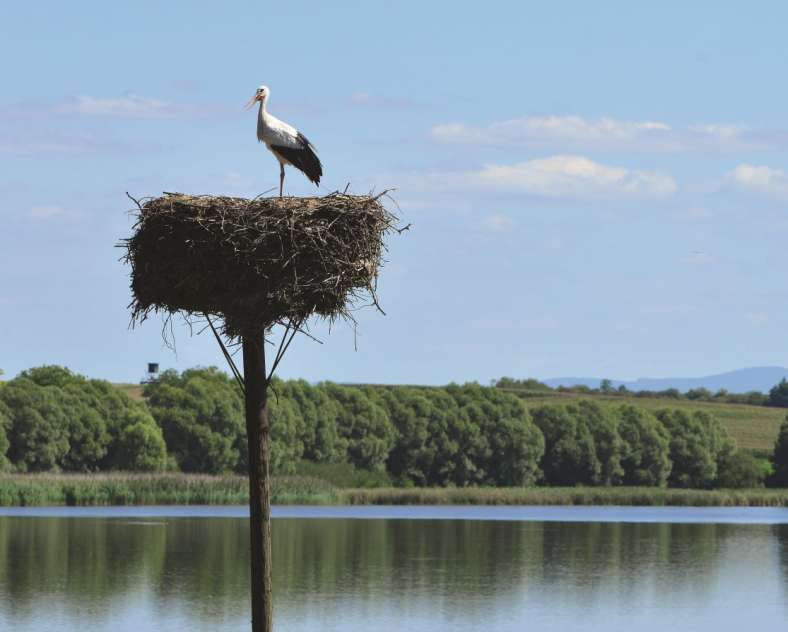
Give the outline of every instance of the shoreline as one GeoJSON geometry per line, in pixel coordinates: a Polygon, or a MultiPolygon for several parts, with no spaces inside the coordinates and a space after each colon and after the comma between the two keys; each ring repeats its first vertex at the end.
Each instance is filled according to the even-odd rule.
{"type": "MultiPolygon", "coordinates": [[[[707,490],[668,488],[631,487],[419,488],[338,488],[320,479],[301,476],[273,476],[272,481],[272,503],[277,505],[388,506],[394,505],[539,506],[728,507],[788,507],[788,488],[729,489],[707,490]]],[[[0,507],[185,505],[243,505],[247,503],[247,479],[237,475],[197,475],[177,473],[139,474],[117,472],[94,474],[0,474],[0,507]]]]}

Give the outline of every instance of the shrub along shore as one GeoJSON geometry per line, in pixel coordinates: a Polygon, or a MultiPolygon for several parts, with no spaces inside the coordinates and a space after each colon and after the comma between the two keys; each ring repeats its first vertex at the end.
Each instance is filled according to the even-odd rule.
{"type": "MultiPolygon", "coordinates": [[[[693,409],[688,402],[655,408],[612,401],[555,398],[542,402],[505,389],[471,384],[436,387],[373,386],[274,380],[269,404],[272,473],[283,481],[324,481],[338,489],[395,487],[433,489],[525,488],[638,487],[728,490],[788,486],[788,421],[783,422],[771,451],[759,454],[738,445],[712,407],[693,409]]],[[[156,382],[146,384],[137,400],[105,381],[87,379],[59,366],[30,368],[8,382],[0,382],[0,472],[21,474],[126,472],[222,475],[246,473],[247,448],[242,396],[236,382],[215,368],[164,372],[156,382]]],[[[126,489],[64,490],[75,504],[77,492],[121,498],[126,489]]],[[[177,485],[157,493],[168,497],[186,493],[177,485]]],[[[221,491],[237,498],[237,490],[221,491]]],[[[303,494],[300,482],[293,495],[303,494]]],[[[194,494],[214,494],[210,488],[194,494]]]]}
{"type": "MultiPolygon", "coordinates": [[[[452,488],[341,488],[321,479],[308,476],[274,476],[272,484],[273,504],[286,505],[306,504],[315,505],[486,505],[665,506],[729,506],[788,507],[788,489],[747,489],[715,490],[677,489],[650,487],[520,487],[502,488],[480,487],[452,488]]],[[[247,479],[237,475],[206,475],[177,473],[147,474],[117,472],[97,474],[14,474],[0,475],[0,506],[90,506],[131,505],[243,505],[247,503],[247,479]]]]}

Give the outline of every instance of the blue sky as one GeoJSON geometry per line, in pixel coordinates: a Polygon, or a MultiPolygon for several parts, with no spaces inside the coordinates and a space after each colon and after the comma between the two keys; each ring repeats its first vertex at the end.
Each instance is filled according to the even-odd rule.
{"type": "MultiPolygon", "coordinates": [[[[213,339],[175,328],[176,354],[162,344],[160,320],[129,330],[128,273],[114,244],[132,229],[126,190],[138,198],[171,190],[253,196],[277,185],[278,165],[255,139],[255,115],[241,107],[260,83],[271,87],[270,110],[303,130],[317,146],[325,167],[324,194],[347,185],[360,192],[392,187],[410,232],[392,239],[379,290],[387,317],[370,310],[359,314],[358,352],[350,326],[315,327],[324,345],[300,339],[282,365],[281,375],[312,380],[437,383],[517,376],[593,375],[620,378],[711,373],[744,366],[788,364],[788,302],[784,272],[788,267],[788,49],[784,35],[788,6],[780,2],[719,3],[715,2],[374,2],[357,2],[139,2],[6,2],[0,9],[0,53],[4,61],[0,97],[0,365],[10,376],[29,366],[55,362],[92,376],[135,381],[150,360],[175,368],[222,363],[213,339]]],[[[315,192],[302,175],[290,171],[285,185],[291,195],[315,192]]]]}

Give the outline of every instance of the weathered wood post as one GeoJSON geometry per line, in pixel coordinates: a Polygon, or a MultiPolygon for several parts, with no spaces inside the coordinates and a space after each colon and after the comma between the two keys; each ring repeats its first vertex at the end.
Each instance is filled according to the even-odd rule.
{"type": "Polygon", "coordinates": [[[272,561],[270,495],[270,460],[269,427],[267,409],[267,378],[265,360],[264,335],[261,329],[258,333],[243,334],[242,341],[245,393],[245,409],[248,450],[250,528],[251,603],[252,609],[252,632],[269,632],[272,628],[272,561]]]}
{"type": "Polygon", "coordinates": [[[382,196],[358,196],[336,193],[320,198],[256,198],[252,200],[219,196],[194,196],[172,193],[138,203],[138,216],[133,235],[120,244],[126,249],[125,261],[131,265],[132,322],[142,322],[153,312],[205,319],[212,329],[244,395],[248,453],[250,525],[251,612],[253,632],[272,632],[272,579],[269,456],[268,383],[296,334],[304,331],[304,324],[310,316],[353,319],[349,311],[357,300],[369,300],[377,307],[375,288],[384,249],[384,236],[395,227],[396,220],[379,201],[382,196]],[[220,331],[232,341],[241,342],[244,372],[242,377],[210,317],[221,320],[220,331]],[[278,324],[284,330],[270,366],[266,366],[265,344],[278,324]]]}

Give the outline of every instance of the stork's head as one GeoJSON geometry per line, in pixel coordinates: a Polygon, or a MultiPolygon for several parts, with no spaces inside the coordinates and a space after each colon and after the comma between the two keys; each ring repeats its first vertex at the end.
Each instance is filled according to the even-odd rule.
{"type": "Polygon", "coordinates": [[[257,102],[265,102],[269,95],[270,91],[268,87],[262,84],[256,91],[246,106],[248,110],[257,102]]]}

